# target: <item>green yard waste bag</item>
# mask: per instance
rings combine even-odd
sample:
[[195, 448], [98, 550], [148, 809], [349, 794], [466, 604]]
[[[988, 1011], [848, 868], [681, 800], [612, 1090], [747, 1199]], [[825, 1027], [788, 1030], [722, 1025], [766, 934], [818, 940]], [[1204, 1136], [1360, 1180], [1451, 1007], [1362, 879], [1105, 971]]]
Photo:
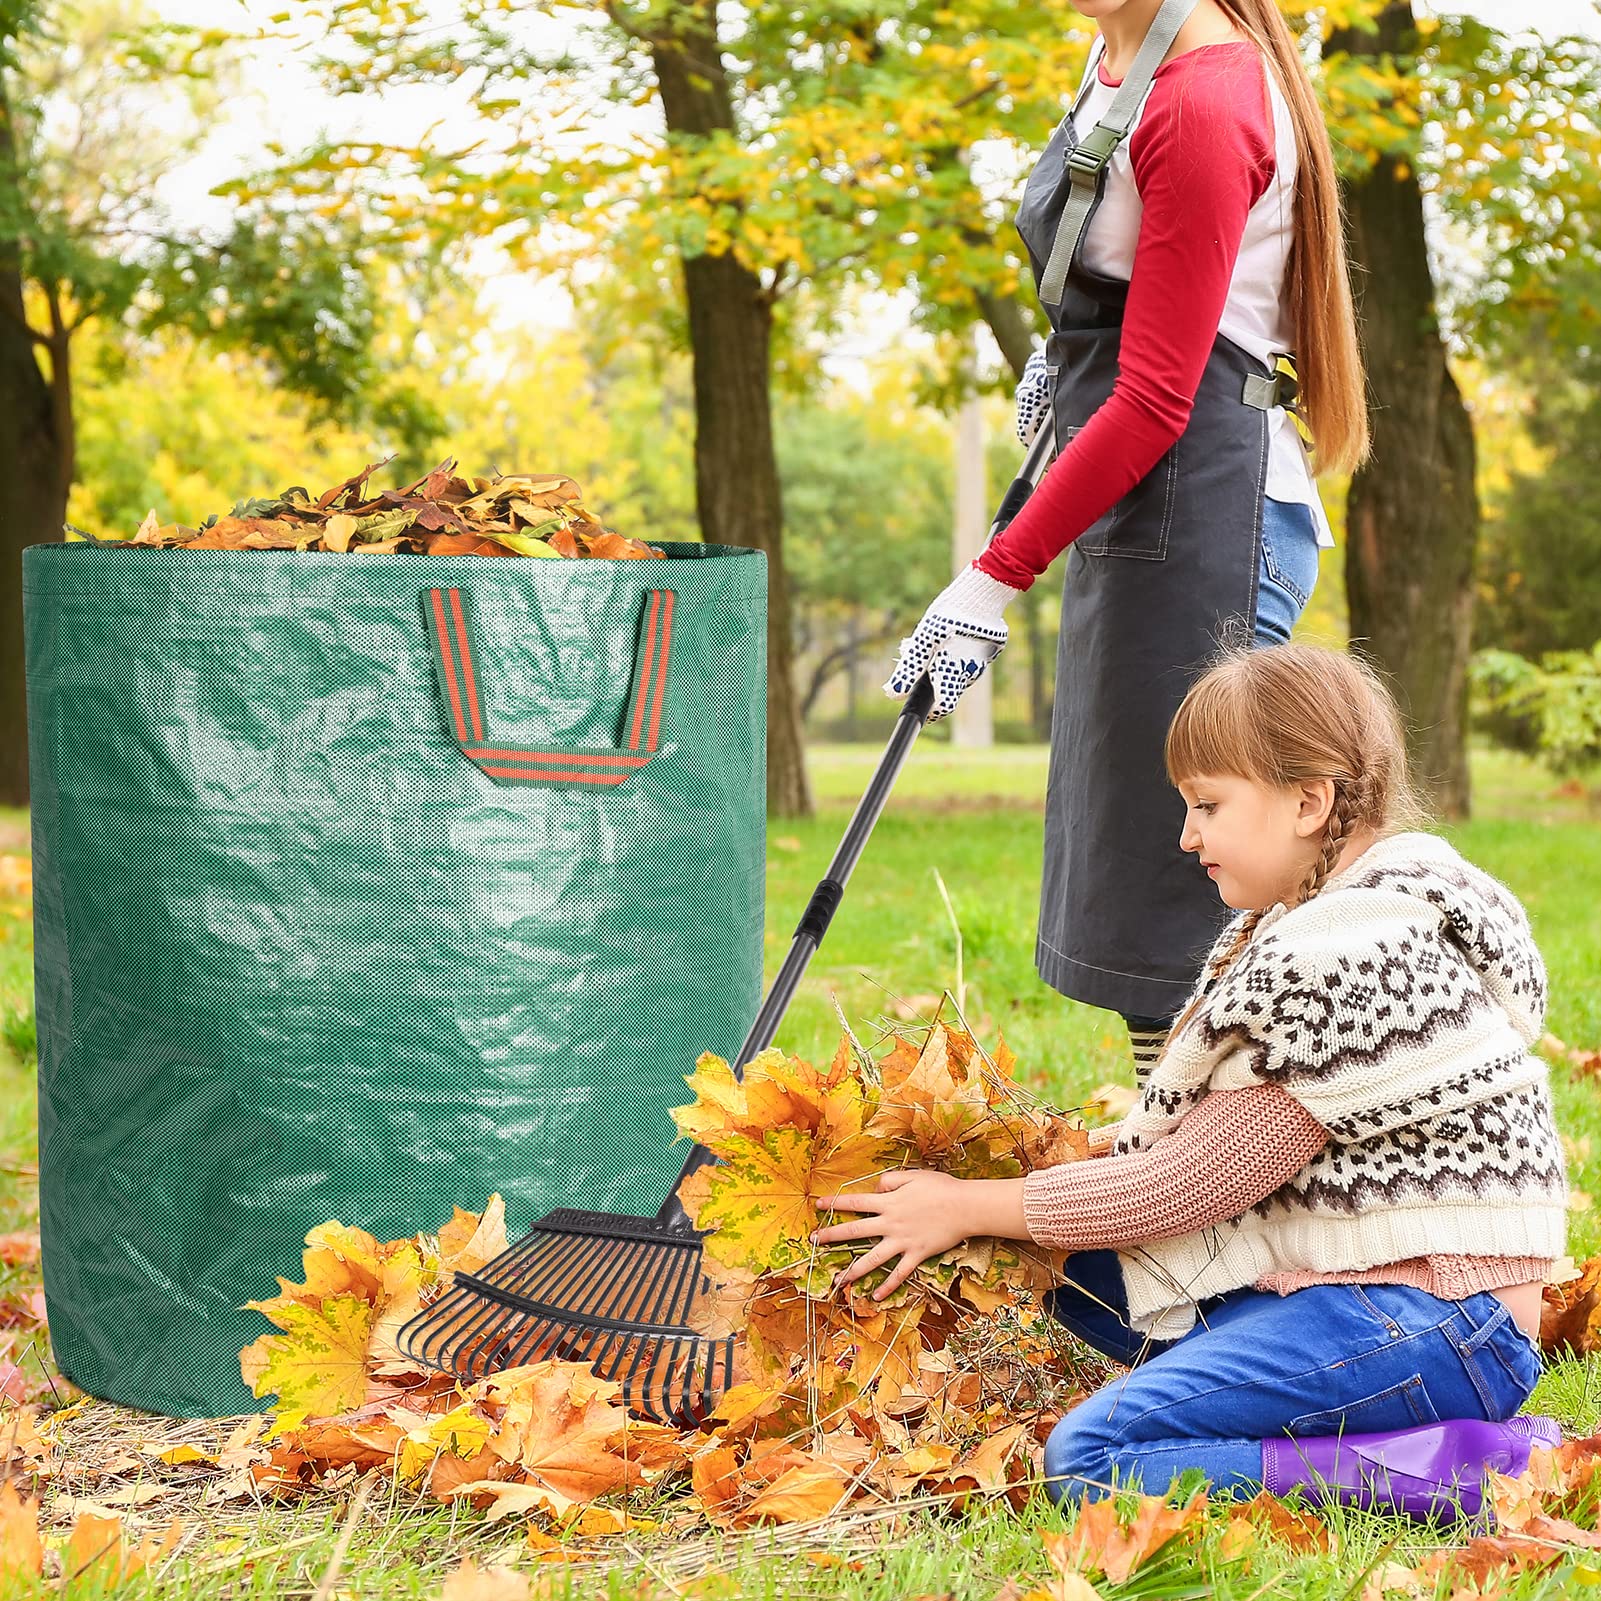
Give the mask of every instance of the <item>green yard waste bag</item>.
[[216, 1416], [259, 1409], [239, 1373], [238, 1352], [269, 1326], [241, 1305], [298, 1272], [306, 1230], [333, 1218], [391, 1240], [433, 1228], [499, 1190], [513, 1235], [554, 1206], [649, 1214], [663, 1201], [682, 1160], [669, 1115], [700, 1052], [736, 1055], [761, 1002], [765, 869], [766, 557], [756, 550], [667, 542], [665, 559], [542, 559], [171, 549], [66, 543], [23, 553], [35, 891], [42, 1239], [49, 1331], [61, 1370], [93, 1395], [171, 1415]]

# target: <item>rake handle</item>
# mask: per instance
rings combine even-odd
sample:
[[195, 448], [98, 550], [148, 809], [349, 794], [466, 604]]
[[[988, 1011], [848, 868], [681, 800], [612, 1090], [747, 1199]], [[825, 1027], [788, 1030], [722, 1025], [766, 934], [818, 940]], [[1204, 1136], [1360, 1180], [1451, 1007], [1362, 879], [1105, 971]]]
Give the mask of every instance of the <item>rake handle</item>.
[[[733, 1064], [736, 1076], [742, 1076], [744, 1066], [771, 1044], [813, 955], [819, 947], [842, 898], [846, 884], [885, 805], [898, 773], [932, 710], [935, 688], [925, 672], [905, 700], [884, 754], [821, 881], [817, 885], [797, 925], [792, 944]], [[668, 1198], [658, 1214], [658, 1222], [671, 1228], [691, 1228], [676, 1191], [692, 1172], [718, 1160], [706, 1146], [698, 1144], [692, 1148]]]
[[[932, 709], [935, 689], [926, 671], [906, 698], [885, 751], [824, 876], [815, 889], [799, 921], [789, 951], [734, 1063], [735, 1076], [741, 1078], [745, 1064], [771, 1044], [813, 955], [818, 948], [841, 901], [848, 880], [881, 813], [900, 770]], [[1048, 416], [1032, 441], [1019, 474], [1008, 488], [987, 534], [986, 545], [1014, 519], [1045, 472], [1055, 453], [1054, 429]], [[684, 1180], [700, 1168], [718, 1160], [704, 1145], [696, 1144], [689, 1153], [669, 1195], [657, 1215], [657, 1224], [677, 1231], [694, 1232], [676, 1193]]]

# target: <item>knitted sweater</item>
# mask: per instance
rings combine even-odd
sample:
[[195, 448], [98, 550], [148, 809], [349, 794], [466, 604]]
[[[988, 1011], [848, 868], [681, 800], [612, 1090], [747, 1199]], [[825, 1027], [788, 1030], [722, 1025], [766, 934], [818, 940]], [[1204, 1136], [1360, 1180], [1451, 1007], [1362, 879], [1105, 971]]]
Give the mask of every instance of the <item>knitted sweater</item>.
[[1232, 1221], [1120, 1252], [1132, 1326], [1159, 1339], [1175, 1338], [1193, 1326], [1196, 1303], [1282, 1272], [1340, 1273], [1437, 1253], [1549, 1258], [1564, 1249], [1566, 1180], [1545, 1067], [1528, 1050], [1542, 1032], [1546, 975], [1521, 906], [1510, 892], [1434, 835], [1405, 832], [1377, 842], [1329, 880], [1310, 902], [1265, 913], [1240, 957], [1219, 976], [1216, 961], [1231, 946], [1237, 924], [1225, 930], [1203, 968], [1198, 1004], [1174, 1035], [1119, 1132], [1116, 1154], [1150, 1148], [1210, 1092], [1274, 1083], [1296, 1099], [1329, 1133], [1329, 1141], [1290, 1181]]

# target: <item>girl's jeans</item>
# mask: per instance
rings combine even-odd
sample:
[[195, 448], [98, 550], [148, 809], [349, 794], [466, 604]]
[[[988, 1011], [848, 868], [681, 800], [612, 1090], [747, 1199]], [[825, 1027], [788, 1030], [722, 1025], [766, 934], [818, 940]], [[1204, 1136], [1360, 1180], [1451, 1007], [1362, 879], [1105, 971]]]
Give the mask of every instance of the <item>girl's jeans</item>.
[[1540, 1354], [1500, 1300], [1486, 1292], [1453, 1303], [1412, 1288], [1388, 1285], [1316, 1285], [1285, 1296], [1246, 1288], [1201, 1304], [1201, 1317], [1191, 1332], [1172, 1342], [1150, 1343], [1131, 1331], [1117, 1253], [1101, 1249], [1069, 1256], [1064, 1283], [1047, 1297], [1050, 1313], [1092, 1347], [1132, 1368], [1068, 1413], [1050, 1436], [1044, 1457], [1049, 1491], [1057, 1499], [1139, 1481], [1147, 1493], [1163, 1493], [1185, 1469], [1200, 1469], [1218, 1494], [1253, 1493], [1262, 1483], [1262, 1438], [1396, 1431], [1447, 1419], [1503, 1420], [1519, 1412], [1541, 1372]]

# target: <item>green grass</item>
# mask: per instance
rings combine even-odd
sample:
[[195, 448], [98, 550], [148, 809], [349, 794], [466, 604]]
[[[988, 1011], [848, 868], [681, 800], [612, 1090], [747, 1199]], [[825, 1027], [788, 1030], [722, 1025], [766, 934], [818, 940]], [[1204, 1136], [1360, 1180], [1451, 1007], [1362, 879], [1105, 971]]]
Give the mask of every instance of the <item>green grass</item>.
[[[943, 989], [956, 987], [956, 935], [933, 874], [942, 875], [961, 931], [966, 1016], [988, 1044], [1003, 1031], [1031, 1088], [1065, 1105], [1131, 1073], [1119, 1023], [1109, 1015], [1069, 1002], [1040, 982], [1033, 965], [1047, 753], [1037, 746], [962, 753], [932, 742], [914, 751], [780, 1034], [780, 1044], [803, 1055], [831, 1053], [839, 1035], [835, 1004], [864, 1039], [905, 1006], [926, 1017]], [[992, 1504], [958, 1516], [911, 1509], [892, 1522], [840, 1517], [822, 1529], [732, 1541], [698, 1534], [651, 1543], [613, 1575], [545, 1569], [560, 1595], [626, 1597], [658, 1594], [703, 1566], [729, 1575], [723, 1585], [696, 1593], [758, 1597], [839, 1597], [859, 1601], [942, 1594], [988, 1601], [1010, 1575], [1046, 1576], [1039, 1530], [1062, 1525], [1038, 1500], [1020, 1513]], [[1498, 752], [1475, 751], [1476, 818], [1447, 831], [1469, 857], [1508, 882], [1524, 898], [1552, 976], [1549, 1028], [1569, 1044], [1601, 1046], [1601, 829], [1581, 790], [1561, 786], [1527, 761]], [[197, 1518], [179, 1558], [159, 1580], [139, 1580], [126, 1593], [300, 1598], [314, 1593], [326, 1572], [344, 1512], [340, 1499], [320, 1496], [300, 1505], [216, 1506]], [[1246, 1565], [1222, 1563], [1215, 1537], [1157, 1563], [1111, 1594], [1157, 1597], [1358, 1597], [1365, 1573], [1382, 1560], [1414, 1561], [1441, 1538], [1382, 1517], [1335, 1515], [1333, 1553], [1303, 1558], [1263, 1546]], [[334, 1593], [355, 1596], [433, 1596], [461, 1556], [528, 1564], [514, 1525], [485, 1529], [476, 1515], [417, 1503], [404, 1489], [386, 1489], [361, 1519]], [[37, 1224], [31, 929], [15, 903], [0, 908], [0, 1233]], [[820, 747], [809, 754], [818, 816], [770, 826], [766, 970], [770, 981], [880, 754], [878, 747]], [[1574, 1186], [1601, 1204], [1601, 1115], [1593, 1081], [1554, 1069], [1560, 1118], [1572, 1149]], [[1554, 1363], [1534, 1401], [1580, 1434], [1601, 1429], [1601, 1360]], [[1555, 1573], [1507, 1582], [1503, 1596], [1555, 1596], [1596, 1580], [1569, 1563]], [[1575, 1211], [1570, 1248], [1580, 1259], [1601, 1249], [1601, 1223], [1594, 1208]], [[0, 852], [27, 852], [27, 816], [0, 810]], [[32, 1283], [32, 1274], [0, 1267], [0, 1296]], [[819, 1566], [801, 1553], [835, 1551], [844, 1565]], [[159, 1530], [170, 1513], [155, 1499], [145, 1517]], [[1209, 1514], [1214, 1535], [1227, 1515], [1221, 1506]], [[59, 1525], [64, 1505], [58, 1488], [50, 1505]], [[0, 1582], [0, 1597], [34, 1592]], [[97, 1593], [79, 1580], [70, 1595]]]

